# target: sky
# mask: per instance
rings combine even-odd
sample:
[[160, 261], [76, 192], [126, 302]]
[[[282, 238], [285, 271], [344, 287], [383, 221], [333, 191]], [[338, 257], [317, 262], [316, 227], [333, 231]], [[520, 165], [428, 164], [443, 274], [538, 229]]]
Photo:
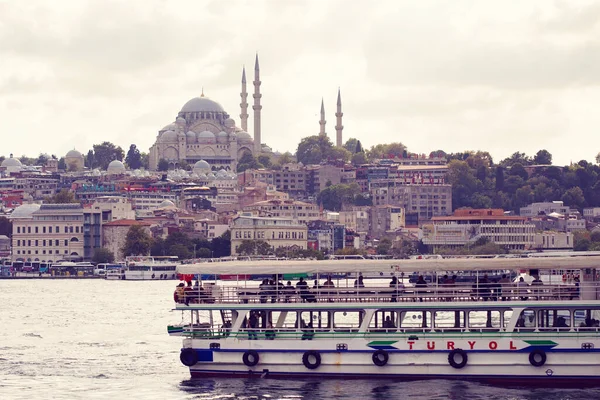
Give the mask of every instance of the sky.
[[[144, 152], [154, 143], [159, 129], [174, 121], [184, 103], [202, 93], [223, 105], [239, 127], [241, 70], [245, 64], [249, 82], [253, 79], [254, 54], [259, 54], [262, 85], [262, 139], [275, 150], [294, 152], [302, 137], [318, 134], [321, 97], [325, 103], [328, 135], [335, 141], [335, 108], [338, 86], [342, 93], [344, 138], [357, 137], [366, 148], [379, 143], [402, 142], [413, 152], [485, 150], [498, 162], [517, 151], [532, 155], [542, 148], [551, 151], [555, 165], [564, 165], [584, 159], [592, 162], [600, 151], [600, 85], [600, 1], [515, 1], [285, 0], [130, 0], [126, 1], [98, 0], [25, 1], [0, 0], [0, 155], [33, 156], [43, 153], [62, 155], [74, 148], [85, 153], [95, 144], [108, 140], [126, 149], [133, 143]], [[251, 110], [248, 127], [253, 126]]]

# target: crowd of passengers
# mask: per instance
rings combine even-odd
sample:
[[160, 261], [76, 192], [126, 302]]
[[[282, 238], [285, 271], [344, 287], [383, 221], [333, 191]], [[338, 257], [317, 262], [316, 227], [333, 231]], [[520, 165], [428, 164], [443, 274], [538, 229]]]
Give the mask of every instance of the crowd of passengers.
[[[324, 296], [329, 302], [333, 302], [336, 294], [335, 285], [330, 276], [321, 284], [315, 279], [312, 288], [301, 276], [295, 286], [289, 281], [285, 284], [274, 275], [274, 279], [264, 279], [259, 286], [258, 295], [260, 303], [275, 303], [279, 301], [289, 303], [294, 296], [298, 295], [301, 301], [309, 303], [317, 302], [317, 294]], [[540, 297], [534, 288], [543, 286], [543, 283], [536, 274], [530, 285], [521, 276], [517, 282], [511, 282], [510, 278], [504, 273], [500, 279], [489, 279], [487, 274], [479, 280], [472, 284], [468, 296], [472, 301], [505, 301], [513, 299], [527, 300]], [[202, 288], [202, 284], [197, 280], [192, 287], [192, 282], [188, 280], [187, 284], [181, 283], [177, 286], [174, 295], [175, 303], [214, 303], [214, 298]], [[413, 301], [422, 301], [431, 295], [427, 282], [421, 274], [415, 283], [413, 293], [417, 296], [413, 296]], [[403, 283], [394, 276], [389, 283], [391, 302], [397, 302], [399, 297], [405, 292], [406, 288]], [[438, 280], [438, 288], [451, 288], [456, 286], [457, 275], [450, 276], [445, 275]], [[579, 279], [575, 278], [572, 288], [565, 288], [562, 297], [568, 297], [572, 300], [579, 297]], [[361, 274], [354, 282], [353, 286], [360, 300], [361, 289], [365, 289], [364, 279]], [[440, 294], [439, 301], [453, 301], [452, 297], [446, 297]]]

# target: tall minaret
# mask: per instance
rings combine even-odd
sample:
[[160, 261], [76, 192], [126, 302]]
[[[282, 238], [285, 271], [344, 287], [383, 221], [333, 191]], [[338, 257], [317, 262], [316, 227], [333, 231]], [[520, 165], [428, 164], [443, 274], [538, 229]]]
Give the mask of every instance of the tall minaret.
[[258, 155], [261, 151], [261, 111], [262, 107], [260, 104], [261, 95], [260, 92], [260, 84], [261, 86], [259, 67], [258, 55], [256, 55], [255, 64], [255, 78], [253, 83], [254, 85], [254, 95], [253, 93], [254, 103], [253, 107], [254, 113], [254, 145], [255, 155]]
[[337, 106], [337, 110], [335, 115], [336, 117], [336, 124], [335, 128], [336, 132], [336, 146], [338, 147], [342, 147], [342, 133], [343, 129], [342, 120], [343, 113], [342, 112], [342, 107], [340, 90], [338, 87]]
[[319, 120], [320, 129], [319, 136], [327, 136], [325, 129], [326, 123], [325, 116], [324, 103], [322, 98], [321, 108], [320, 115], [321, 113], [320, 122]]
[[247, 98], [246, 81], [245, 66], [243, 67], [242, 80], [241, 103], [240, 102], [241, 110], [240, 118], [241, 120], [241, 127], [243, 131], [247, 132], [248, 130], [247, 123], [249, 114], [247, 112], [248, 107]]

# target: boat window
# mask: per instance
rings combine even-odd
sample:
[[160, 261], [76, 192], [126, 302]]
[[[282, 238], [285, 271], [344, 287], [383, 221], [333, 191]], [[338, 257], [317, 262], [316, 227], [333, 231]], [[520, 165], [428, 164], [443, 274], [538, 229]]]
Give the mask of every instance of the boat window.
[[548, 330], [552, 331], [559, 330], [570, 330], [571, 324], [571, 318], [569, 310], [560, 310], [554, 309], [550, 310], [546, 309], [537, 310], [538, 319], [537, 323], [539, 330]]
[[531, 331], [535, 330], [536, 325], [535, 318], [535, 314], [534, 310], [528, 309], [524, 309], [520, 314], [516, 323], [515, 330], [516, 332]]
[[600, 330], [600, 309], [587, 309], [579, 309], [574, 311], [574, 326], [577, 330], [584, 331], [588, 331], [593, 330], [597, 331]]
[[337, 311], [333, 313], [333, 322], [334, 331], [341, 332], [357, 332], [362, 322], [364, 315], [364, 311]]
[[396, 311], [387, 311], [379, 310], [374, 313], [369, 325], [369, 331], [374, 332], [393, 332], [397, 331], [397, 315], [398, 315]]
[[496, 310], [487, 310], [483, 311], [469, 311], [469, 330], [498, 330], [500, 327], [500, 311]]
[[268, 320], [274, 328], [283, 329], [295, 330], [296, 318], [296, 312], [292, 311], [291, 312], [285, 311], [269, 311]]
[[407, 311], [401, 313], [400, 320], [400, 327], [406, 331], [410, 331], [412, 330], [417, 331], [428, 330], [431, 326], [431, 311]]
[[329, 316], [329, 312], [325, 311], [303, 311], [299, 313], [300, 320], [300, 324], [299, 324], [301, 328], [305, 327], [312, 328], [316, 331], [329, 331], [331, 327]]
[[435, 329], [438, 330], [450, 331], [455, 329], [460, 330], [461, 328], [465, 328], [465, 311], [436, 311], [434, 314]]
[[513, 311], [511, 310], [505, 310], [503, 316], [503, 328], [506, 329], [510, 322], [513, 315]]

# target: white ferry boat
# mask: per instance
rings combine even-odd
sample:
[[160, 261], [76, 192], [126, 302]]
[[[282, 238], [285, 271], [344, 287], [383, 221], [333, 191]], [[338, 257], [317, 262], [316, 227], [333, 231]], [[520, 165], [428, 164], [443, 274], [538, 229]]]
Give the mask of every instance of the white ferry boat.
[[[353, 279], [335, 282], [335, 287], [309, 288], [295, 281], [292, 290], [276, 285], [258, 287], [247, 281], [218, 283], [209, 290], [189, 288], [185, 295], [176, 295], [177, 307], [189, 320], [177, 326], [170, 326], [169, 332], [183, 337], [180, 359], [194, 378], [209, 376], [306, 377], [343, 377], [413, 379], [436, 378], [551, 385], [576, 384], [600, 384], [600, 306], [597, 267], [600, 257], [428, 260], [369, 260], [238, 262], [178, 266], [178, 272], [191, 278], [198, 274], [287, 274], [302, 273], [319, 274], [321, 283], [330, 273], [375, 274], [381, 272], [393, 281], [362, 279], [364, 287], [354, 285]], [[486, 271], [506, 270], [527, 270], [532, 276], [549, 269], [580, 270], [581, 282], [548, 284], [518, 285], [507, 283], [486, 282]], [[456, 270], [480, 272], [480, 279], [473, 284], [437, 283], [405, 287], [397, 277], [408, 276], [415, 272], [435, 272], [441, 276]]]
[[177, 274], [176, 269], [179, 264], [177, 256], [130, 256], [126, 258], [124, 270], [124, 280], [152, 280], [173, 279], [177, 279]]

